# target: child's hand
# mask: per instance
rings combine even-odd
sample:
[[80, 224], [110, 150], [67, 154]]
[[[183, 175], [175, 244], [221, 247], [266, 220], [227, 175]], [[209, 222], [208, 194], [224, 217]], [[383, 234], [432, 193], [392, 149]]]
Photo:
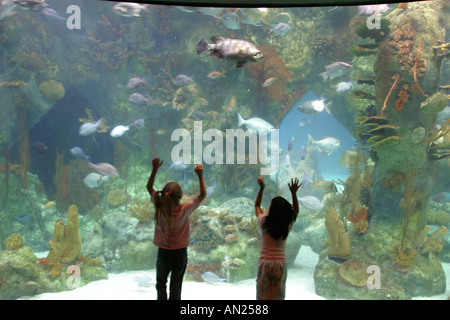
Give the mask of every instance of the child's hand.
[[298, 178], [295, 178], [295, 180], [293, 179], [291, 179], [291, 184], [288, 183], [289, 188], [291, 192], [295, 194], [299, 188], [300, 188], [302, 184], [300, 183], [299, 182]]
[[203, 168], [202, 164], [197, 164], [194, 170], [195, 170], [195, 172], [198, 176], [202, 176], [203, 172]]
[[265, 184], [264, 185], [264, 181], [262, 177], [258, 177], [257, 180], [258, 183], [261, 188], [264, 188]]
[[163, 163], [162, 159], [161, 161], [160, 158], [156, 157], [152, 160], [152, 163], [153, 169], [157, 170]]

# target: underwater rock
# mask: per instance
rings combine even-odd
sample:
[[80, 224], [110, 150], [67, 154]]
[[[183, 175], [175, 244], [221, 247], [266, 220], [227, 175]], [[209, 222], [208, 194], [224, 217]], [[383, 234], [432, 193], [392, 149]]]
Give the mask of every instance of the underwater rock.
[[79, 229], [78, 214], [78, 210], [76, 205], [71, 205], [69, 208], [67, 218], [67, 224], [65, 226], [62, 220], [56, 221], [52, 240], [48, 242], [50, 249], [49, 255], [46, 258], [51, 262], [74, 262], [79, 255], [81, 250], [81, 237]]
[[54, 80], [49, 80], [47, 81], [43, 81], [39, 86], [39, 92], [41, 93], [45, 100], [49, 102], [53, 102], [59, 100], [63, 98], [65, 94], [65, 90], [63, 85], [59, 82]]
[[368, 267], [366, 264], [361, 262], [348, 260], [343, 263], [339, 269], [338, 274], [340, 281], [347, 285], [352, 286], [357, 288], [361, 288], [367, 286], [367, 280], [370, 275], [366, 272]]
[[420, 106], [420, 110], [426, 112], [431, 112], [436, 113], [440, 112], [447, 106], [448, 100], [447, 95], [441, 92], [439, 92], [429, 97], [424, 101], [422, 102]]
[[242, 215], [245, 217], [252, 217], [255, 215], [254, 200], [252, 200], [248, 198], [242, 197], [238, 197], [240, 198], [235, 198], [228, 201], [227, 201], [220, 206], [219, 209], [223, 208], [228, 210], [229, 214], [234, 215]]

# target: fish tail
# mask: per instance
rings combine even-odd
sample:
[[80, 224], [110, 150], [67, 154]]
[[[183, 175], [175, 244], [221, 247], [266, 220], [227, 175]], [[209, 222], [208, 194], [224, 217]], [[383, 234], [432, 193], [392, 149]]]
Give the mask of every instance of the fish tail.
[[325, 103], [324, 109], [328, 112], [326, 113], [331, 114], [331, 111], [329, 107], [332, 103], [331, 101], [327, 103]]
[[242, 127], [240, 126], [244, 125], [245, 121], [240, 114], [239, 112], [238, 114], [238, 127]]
[[209, 44], [206, 39], [202, 38], [198, 44], [197, 47], [197, 54], [200, 55], [208, 51], [209, 51]]

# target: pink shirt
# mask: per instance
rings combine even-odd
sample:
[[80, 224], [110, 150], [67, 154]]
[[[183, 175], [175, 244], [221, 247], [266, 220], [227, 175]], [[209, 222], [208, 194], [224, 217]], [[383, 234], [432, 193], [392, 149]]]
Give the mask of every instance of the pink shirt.
[[[258, 216], [258, 222], [260, 226], [262, 235], [262, 244], [261, 251], [259, 259], [262, 260], [268, 260], [281, 262], [285, 262], [285, 246], [286, 240], [277, 240], [271, 237], [262, 227], [267, 216], [266, 214]], [[290, 230], [293, 224], [290, 225]]]
[[166, 223], [164, 216], [160, 216], [159, 223], [160, 225], [155, 226], [155, 230], [153, 242], [158, 247], [169, 250], [175, 250], [185, 248], [189, 246], [190, 238], [189, 231], [190, 233], [190, 227], [189, 218], [191, 214], [200, 205], [199, 197], [197, 197], [192, 200], [187, 201], [177, 206], [173, 212], [175, 219], [174, 228], [167, 234], [163, 231]]

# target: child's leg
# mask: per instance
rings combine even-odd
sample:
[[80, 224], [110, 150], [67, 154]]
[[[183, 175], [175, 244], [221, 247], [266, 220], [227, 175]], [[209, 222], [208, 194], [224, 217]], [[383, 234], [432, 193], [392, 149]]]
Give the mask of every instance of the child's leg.
[[170, 295], [169, 300], [181, 300], [181, 292], [183, 279], [187, 264], [187, 248], [182, 248], [184, 249], [174, 250], [173, 262], [173, 266], [171, 275], [170, 286]]
[[168, 276], [172, 267], [172, 263], [170, 255], [170, 250], [166, 250], [164, 249], [158, 248], [158, 253], [156, 265], [156, 280], [157, 300], [167, 300], [167, 287], [166, 285]]
[[279, 262], [265, 261], [267, 262], [259, 262], [258, 267], [257, 290], [257, 300], [284, 300], [285, 296], [285, 288], [287, 276], [287, 268], [285, 263]]

